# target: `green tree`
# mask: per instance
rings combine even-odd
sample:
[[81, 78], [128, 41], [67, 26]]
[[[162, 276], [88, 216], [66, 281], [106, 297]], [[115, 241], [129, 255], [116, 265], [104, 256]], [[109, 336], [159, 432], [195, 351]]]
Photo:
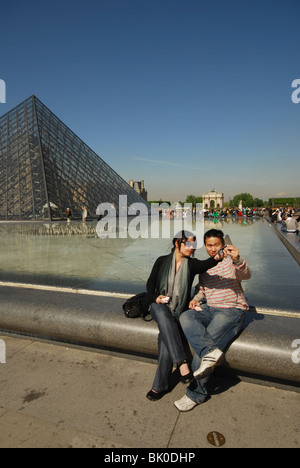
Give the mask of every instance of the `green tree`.
[[243, 207], [253, 207], [254, 205], [254, 200], [252, 195], [248, 193], [243, 193], [235, 195], [231, 203], [232, 206], [239, 206], [240, 201], [242, 201], [243, 205]]
[[264, 201], [258, 198], [255, 198], [254, 201], [254, 206], [257, 207], [263, 207], [264, 205]]
[[184, 203], [190, 203], [194, 206], [192, 207], [196, 207], [197, 202], [198, 203], [202, 203], [203, 201], [203, 197], [198, 197], [194, 195], [188, 195], [186, 199], [186, 202]]

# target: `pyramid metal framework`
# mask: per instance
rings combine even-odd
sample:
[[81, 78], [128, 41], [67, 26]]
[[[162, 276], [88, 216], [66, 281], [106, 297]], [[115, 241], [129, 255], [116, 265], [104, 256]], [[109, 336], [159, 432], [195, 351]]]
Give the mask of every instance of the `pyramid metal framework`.
[[95, 216], [97, 206], [101, 203], [109, 203], [115, 206], [118, 212], [119, 202], [119, 195], [127, 195], [127, 206], [137, 202], [149, 205], [111, 168], [73, 132], [40, 101], [34, 96], [32, 96], [0, 118], [0, 220], [51, 220], [64, 218], [67, 208], [71, 209], [73, 217], [81, 217], [82, 207], [87, 207], [89, 215]]

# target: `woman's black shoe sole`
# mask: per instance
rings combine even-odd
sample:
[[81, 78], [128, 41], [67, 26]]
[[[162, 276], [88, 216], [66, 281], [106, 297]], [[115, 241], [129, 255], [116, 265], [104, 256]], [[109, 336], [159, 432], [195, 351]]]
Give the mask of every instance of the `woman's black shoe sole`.
[[161, 399], [166, 393], [167, 392], [156, 393], [151, 390], [151, 391], [148, 392], [147, 397], [150, 401], [157, 401]]

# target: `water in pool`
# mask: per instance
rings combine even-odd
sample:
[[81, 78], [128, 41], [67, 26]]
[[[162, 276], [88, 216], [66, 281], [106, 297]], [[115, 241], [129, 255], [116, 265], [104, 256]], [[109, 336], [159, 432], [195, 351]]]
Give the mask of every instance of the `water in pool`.
[[[170, 253], [172, 245], [172, 238], [151, 238], [99, 239], [96, 234], [96, 223], [88, 223], [86, 227], [79, 223], [72, 222], [71, 225], [60, 223], [51, 225], [35, 223], [0, 223], [1, 241], [0, 249], [1, 255], [0, 281], [28, 283], [130, 293], [134, 294], [144, 290], [146, 282], [156, 258]], [[224, 233], [229, 235], [233, 244], [239, 248], [241, 256], [246, 258], [252, 271], [252, 280], [243, 283], [248, 302], [255, 307], [300, 312], [300, 270], [298, 265], [273, 231], [268, 222], [262, 219], [246, 219], [242, 218], [217, 221], [203, 221], [202, 232], [213, 228], [222, 229]], [[203, 246], [196, 251], [196, 257], [202, 259], [208, 258]], [[203, 245], [202, 238], [199, 243]]]

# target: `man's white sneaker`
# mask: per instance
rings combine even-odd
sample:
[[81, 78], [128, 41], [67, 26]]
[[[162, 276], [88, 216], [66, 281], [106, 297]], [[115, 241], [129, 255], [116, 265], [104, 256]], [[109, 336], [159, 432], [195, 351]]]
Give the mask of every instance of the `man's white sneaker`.
[[224, 358], [224, 354], [221, 350], [217, 349], [216, 349], [211, 352], [210, 352], [203, 357], [202, 360], [201, 364], [199, 368], [194, 374], [195, 379], [201, 379], [208, 376], [209, 375], [213, 372], [214, 368], [220, 364]]
[[190, 411], [195, 408], [198, 404], [189, 398], [185, 395], [183, 398], [175, 402], [174, 404], [177, 409], [182, 412], [186, 412]]

